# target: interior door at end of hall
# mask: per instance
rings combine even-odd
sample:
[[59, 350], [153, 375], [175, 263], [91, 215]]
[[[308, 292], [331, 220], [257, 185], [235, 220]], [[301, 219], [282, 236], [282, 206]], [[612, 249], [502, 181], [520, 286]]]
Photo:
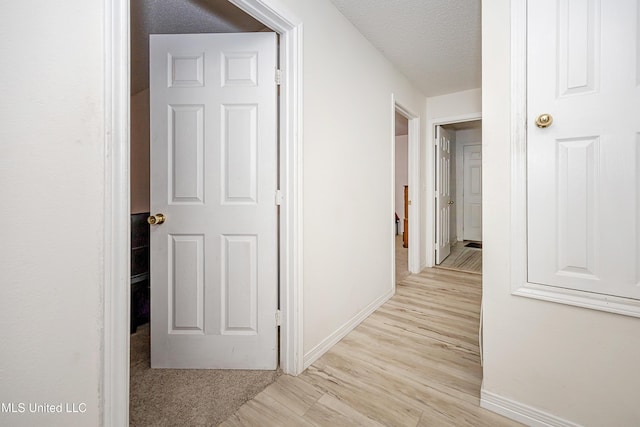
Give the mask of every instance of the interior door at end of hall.
[[275, 33], [238, 33], [226, 34], [150, 35], [151, 168], [151, 212], [164, 214], [165, 222], [151, 226], [151, 365], [155, 368], [241, 369], [276, 369], [277, 365], [277, 209], [275, 202], [277, 183], [277, 106], [275, 77], [277, 46]]
[[451, 137], [449, 132], [440, 126], [436, 126], [436, 222], [436, 264], [440, 264], [445, 259], [449, 256], [451, 250], [450, 233], [450, 216], [452, 203], [450, 190], [451, 148]]
[[465, 145], [463, 151], [463, 240], [467, 240], [482, 241], [482, 145]]
[[528, 2], [527, 21], [527, 113], [527, 164], [528, 278], [529, 282], [594, 293], [640, 299], [640, 55], [639, 2], [635, 0], [537, 0]]

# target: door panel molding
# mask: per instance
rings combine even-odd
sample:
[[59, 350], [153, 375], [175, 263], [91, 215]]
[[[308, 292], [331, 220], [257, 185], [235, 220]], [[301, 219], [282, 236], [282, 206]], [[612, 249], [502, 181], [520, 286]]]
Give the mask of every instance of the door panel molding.
[[527, 0], [511, 0], [511, 234], [511, 292], [515, 295], [636, 317], [640, 317], [640, 300], [619, 297], [528, 282], [527, 266], [527, 149]]

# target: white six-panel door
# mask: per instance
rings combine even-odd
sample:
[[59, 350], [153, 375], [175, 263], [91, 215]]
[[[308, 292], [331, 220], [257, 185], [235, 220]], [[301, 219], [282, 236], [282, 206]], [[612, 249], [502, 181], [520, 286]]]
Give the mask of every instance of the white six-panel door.
[[467, 240], [482, 241], [482, 145], [466, 145], [463, 150], [463, 239]]
[[[640, 299], [640, 63], [639, 2], [635, 0], [536, 0], [528, 2], [528, 131], [528, 282]], [[536, 127], [535, 118], [545, 112], [553, 117], [553, 123], [545, 128]]]
[[440, 126], [436, 126], [436, 183], [437, 189], [436, 210], [437, 214], [436, 227], [437, 244], [436, 247], [436, 264], [440, 264], [450, 253], [451, 248], [450, 235], [450, 216], [452, 203], [450, 190], [451, 162], [451, 138], [449, 132]]
[[155, 368], [186, 368], [273, 369], [277, 368], [277, 331], [275, 315], [277, 307], [277, 209], [275, 202], [277, 180], [276, 87], [274, 78], [276, 66], [276, 35], [272, 33], [244, 33], [236, 34], [150, 35], [151, 150], [151, 214], [162, 213], [167, 217], [165, 223], [151, 226], [151, 365]]

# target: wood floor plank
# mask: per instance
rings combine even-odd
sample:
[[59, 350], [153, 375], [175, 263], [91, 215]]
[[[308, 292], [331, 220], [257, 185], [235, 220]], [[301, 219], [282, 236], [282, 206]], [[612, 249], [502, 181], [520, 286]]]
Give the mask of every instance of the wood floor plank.
[[309, 427], [313, 425], [284, 405], [272, 398], [263, 391], [246, 403], [229, 419], [220, 425], [226, 427], [239, 426], [289, 427]]
[[419, 420], [422, 412], [413, 404], [402, 399], [402, 397], [386, 393], [385, 386], [375, 379], [366, 378], [335, 365], [325, 364], [323, 360], [319, 360], [304, 372], [300, 377], [304, 380], [322, 389], [328, 394], [349, 405], [357, 411], [365, 414], [370, 418], [384, 425], [395, 426], [415, 426]]
[[476, 274], [482, 274], [482, 250], [480, 249], [465, 247], [467, 241], [459, 241], [452, 245], [450, 255], [441, 263], [439, 267], [444, 268], [449, 268]]
[[316, 402], [324, 394], [316, 388], [303, 381], [298, 377], [283, 375], [274, 383], [265, 389], [264, 392], [275, 400], [286, 406], [298, 415], [303, 416]]
[[226, 427], [245, 425], [306, 425], [329, 426], [355, 425], [420, 426], [516, 426], [520, 424], [478, 407], [482, 377], [478, 341], [482, 276], [441, 269], [427, 269], [419, 274], [406, 277], [397, 287], [395, 295], [298, 377], [283, 376], [253, 400], [248, 402], [225, 423]]
[[374, 427], [383, 426], [383, 425], [359, 412], [349, 405], [330, 395], [325, 394], [306, 412], [304, 419], [317, 426], [351, 426]]

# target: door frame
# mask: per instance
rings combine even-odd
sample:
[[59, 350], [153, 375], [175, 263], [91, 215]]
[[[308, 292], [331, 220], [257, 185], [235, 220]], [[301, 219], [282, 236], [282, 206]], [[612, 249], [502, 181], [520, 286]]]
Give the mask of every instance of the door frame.
[[[393, 191], [391, 193], [391, 213], [389, 218], [395, 218], [395, 113], [397, 112], [408, 120], [408, 180], [410, 205], [409, 206], [409, 230], [408, 269], [410, 273], [416, 274], [420, 272], [420, 238], [421, 234], [419, 217], [420, 193], [418, 188], [420, 169], [419, 165], [420, 151], [419, 143], [420, 139], [420, 120], [419, 115], [415, 113], [396, 100], [395, 94], [391, 95], [391, 136], [392, 140], [391, 149], [391, 183]], [[395, 284], [395, 223], [391, 222], [391, 252], [392, 256], [391, 283]]]
[[457, 116], [434, 119], [429, 121], [428, 126], [428, 136], [426, 161], [428, 166], [432, 168], [432, 172], [427, 175], [426, 206], [427, 218], [433, 218], [427, 223], [426, 249], [427, 253], [426, 257], [427, 267], [434, 267], [436, 264], [435, 245], [436, 233], [436, 223], [435, 204], [436, 190], [435, 186], [436, 182], [436, 167], [435, 149], [436, 127], [451, 124], [482, 120], [482, 112], [476, 112]]
[[[105, 13], [104, 30], [104, 84], [105, 158], [103, 278], [102, 327], [100, 396], [102, 426], [127, 426], [129, 421], [129, 407], [130, 237], [130, 76], [130, 11], [129, 0], [103, 0]], [[284, 373], [298, 375], [303, 369], [302, 241], [302, 63], [303, 23], [274, 0], [228, 0], [248, 14], [280, 34], [280, 67], [281, 71], [279, 133], [280, 189], [283, 195], [279, 221], [280, 284], [279, 295], [281, 315], [280, 340], [280, 365]]]

